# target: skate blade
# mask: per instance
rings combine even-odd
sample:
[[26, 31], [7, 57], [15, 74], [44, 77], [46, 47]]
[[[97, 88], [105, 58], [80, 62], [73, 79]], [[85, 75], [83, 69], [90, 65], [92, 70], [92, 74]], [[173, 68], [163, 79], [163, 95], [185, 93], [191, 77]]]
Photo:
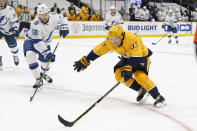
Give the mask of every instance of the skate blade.
[[166, 105], [167, 105], [165, 101], [161, 103], [159, 103], [156, 105], [154, 106], [157, 108], [161, 108], [165, 106]]

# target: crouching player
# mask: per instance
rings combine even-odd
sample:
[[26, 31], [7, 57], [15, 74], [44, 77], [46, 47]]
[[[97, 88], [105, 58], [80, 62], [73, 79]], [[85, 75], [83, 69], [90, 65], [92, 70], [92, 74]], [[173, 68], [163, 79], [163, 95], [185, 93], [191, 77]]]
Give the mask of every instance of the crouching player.
[[[42, 4], [38, 6], [37, 11], [38, 15], [31, 24], [30, 30], [28, 32], [26, 36], [26, 40], [24, 42], [24, 54], [25, 56], [30, 69], [33, 75], [36, 80], [36, 82], [33, 86], [33, 88], [37, 88], [43, 85], [43, 81], [44, 80], [40, 79], [43, 74], [43, 72], [40, 72], [39, 65], [37, 61], [37, 56], [38, 54], [38, 59], [41, 63], [41, 69], [44, 71], [44, 70], [49, 71], [49, 66], [46, 70], [47, 63], [51, 58], [51, 62], [55, 62], [55, 55], [51, 52], [51, 48], [50, 46], [52, 38], [53, 31], [55, 30], [56, 26], [60, 24], [60, 35], [61, 37], [65, 37], [68, 35], [69, 31], [67, 23], [67, 18], [57, 14], [53, 12], [49, 13], [49, 9], [46, 5]], [[46, 81], [50, 83], [52, 82], [52, 78], [50, 77], [45, 73], [43, 77]]]
[[[152, 53], [143, 43], [141, 39], [131, 32], [125, 31], [123, 29], [120, 25], [118, 25], [110, 28], [109, 32], [108, 30], [108, 35], [105, 41], [96, 46], [87, 56], [83, 56], [80, 60], [75, 62], [74, 65], [74, 70], [78, 70], [76, 71], [79, 72], [85, 69], [90, 65], [90, 61], [94, 61], [95, 60], [102, 55], [106, 54], [110, 51], [114, 51], [120, 54], [121, 54], [122, 58], [120, 62], [114, 67], [116, 81], [121, 82], [130, 88], [136, 91], [140, 91], [139, 96], [138, 94], [137, 101], [138, 101], [142, 100], [146, 92], [148, 92], [155, 100], [154, 105], [158, 107], [165, 105], [165, 101], [164, 97], [160, 94], [157, 87], [153, 81], [149, 79], [148, 75], [149, 69], [150, 60], [149, 58], [152, 54]], [[143, 88], [146, 90], [142, 91], [139, 90]]]

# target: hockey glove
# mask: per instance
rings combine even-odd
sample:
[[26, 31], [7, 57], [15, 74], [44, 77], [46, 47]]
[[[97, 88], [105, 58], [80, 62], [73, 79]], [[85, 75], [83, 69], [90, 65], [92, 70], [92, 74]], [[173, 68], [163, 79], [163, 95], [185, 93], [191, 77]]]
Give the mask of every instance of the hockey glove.
[[87, 68], [90, 64], [90, 60], [88, 60], [86, 56], [83, 56], [80, 60], [75, 62], [73, 66], [75, 71], [76, 69], [78, 73], [79, 72], [82, 70], [82, 71]]
[[20, 36], [19, 35], [19, 32], [17, 28], [18, 27], [13, 27], [9, 29], [9, 32], [12, 32], [15, 36], [16, 37]]
[[55, 55], [53, 53], [49, 52], [46, 56], [46, 59], [48, 62], [51, 58], [51, 62], [54, 62], [55, 60]]
[[124, 82], [128, 81], [132, 76], [133, 74], [132, 70], [132, 66], [128, 65], [124, 66], [120, 68], [121, 73], [121, 77], [124, 78]]
[[105, 29], [108, 30], [110, 29], [110, 26], [106, 26]]
[[69, 33], [69, 30], [67, 24], [63, 24], [63, 26], [62, 24], [59, 32], [61, 37], [65, 38]]

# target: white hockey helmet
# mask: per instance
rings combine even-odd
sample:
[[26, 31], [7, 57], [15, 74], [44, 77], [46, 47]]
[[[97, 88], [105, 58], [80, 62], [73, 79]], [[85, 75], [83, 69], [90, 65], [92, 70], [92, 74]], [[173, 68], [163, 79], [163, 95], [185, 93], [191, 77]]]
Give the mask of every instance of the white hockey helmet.
[[48, 13], [49, 12], [49, 8], [44, 4], [40, 4], [42, 5], [38, 5], [37, 11], [38, 15]]
[[116, 10], [115, 6], [113, 4], [111, 7], [110, 5], [110, 10]]

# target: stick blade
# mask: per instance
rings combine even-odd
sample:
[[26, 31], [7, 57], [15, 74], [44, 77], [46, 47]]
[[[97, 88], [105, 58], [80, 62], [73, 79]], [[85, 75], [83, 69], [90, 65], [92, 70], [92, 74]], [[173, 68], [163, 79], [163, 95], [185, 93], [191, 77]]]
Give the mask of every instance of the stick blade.
[[59, 115], [58, 114], [58, 119], [60, 122], [61, 123], [65, 126], [70, 127], [72, 127], [74, 124], [74, 122], [69, 122], [65, 120]]
[[156, 43], [151, 43], [154, 45], [156, 45]]

